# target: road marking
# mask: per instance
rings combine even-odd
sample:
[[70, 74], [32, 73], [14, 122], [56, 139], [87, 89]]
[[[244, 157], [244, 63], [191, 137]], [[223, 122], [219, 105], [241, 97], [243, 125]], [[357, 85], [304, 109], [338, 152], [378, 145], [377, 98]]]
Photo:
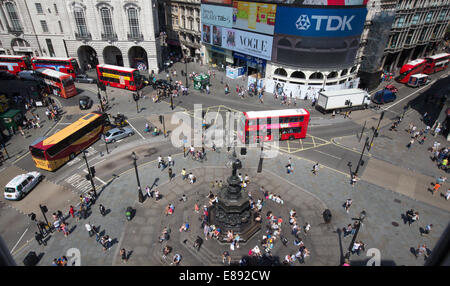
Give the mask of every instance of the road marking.
[[426, 85], [419, 89], [407, 96], [398, 101], [391, 105], [386, 108], [382, 109], [385, 111], [389, 109], [402, 101], [410, 97], [423, 89], [431, 86], [436, 80], [436, 79], [434, 80], [427, 85]]
[[321, 151], [315, 150], [312, 151], [318, 152], [325, 155], [335, 158], [339, 160], [342, 160], [342, 158], [338, 157], [335, 156]]
[[28, 230], [29, 226], [24, 232], [17, 242], [16, 244], [10, 252], [12, 252], [10, 253], [14, 252], [14, 250], [22, 239], [25, 234]]
[[127, 121], [130, 126], [138, 133], [143, 140], [145, 140], [145, 138], [132, 124], [128, 121]]
[[75, 157], [75, 158], [68, 162], [67, 165], [71, 166], [77, 163], [81, 160], [79, 157]]

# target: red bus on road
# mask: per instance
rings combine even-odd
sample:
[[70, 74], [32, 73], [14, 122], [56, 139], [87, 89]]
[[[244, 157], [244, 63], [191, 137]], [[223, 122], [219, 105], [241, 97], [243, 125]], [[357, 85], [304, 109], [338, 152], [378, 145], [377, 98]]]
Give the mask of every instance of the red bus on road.
[[76, 95], [77, 93], [75, 85], [73, 80], [70, 75], [50, 69], [38, 69], [37, 72], [38, 77], [42, 78], [47, 85], [52, 91], [54, 95], [60, 96], [64, 98], [68, 98]]
[[450, 54], [448, 53], [440, 53], [442, 54], [438, 54], [428, 57], [424, 58], [427, 62], [426, 68], [424, 69], [424, 73], [427, 74], [431, 74], [439, 71], [444, 70], [448, 67], [450, 58]]
[[275, 132], [278, 132], [279, 136], [279, 140], [288, 140], [301, 139], [306, 137], [307, 130], [310, 116], [309, 112], [305, 109], [286, 109], [282, 110], [256, 111], [243, 112], [239, 122], [239, 126], [238, 135], [242, 143], [246, 144], [264, 141], [273, 141]]
[[0, 55], [0, 70], [8, 71], [10, 73], [16, 75], [21, 71], [31, 69], [31, 65], [30, 58], [27, 56], [11, 55]]
[[427, 61], [424, 59], [418, 59], [411, 61], [401, 67], [399, 76], [394, 79], [398, 81], [398, 82], [402, 83], [406, 83], [409, 81], [409, 77], [412, 75], [422, 73], [426, 67]]
[[143, 84], [142, 78], [138, 70], [133, 68], [124, 67], [104, 64], [100, 64], [102, 65], [97, 65], [97, 73], [99, 82], [102, 82], [105, 86], [109, 86], [136, 91], [142, 88]]
[[80, 73], [80, 70], [76, 58], [66, 58], [38, 57], [34, 57], [31, 62], [32, 62], [32, 66], [34, 70], [43, 68], [48, 69], [52, 69], [64, 73], [69, 74], [74, 80], [76, 77], [76, 75]]

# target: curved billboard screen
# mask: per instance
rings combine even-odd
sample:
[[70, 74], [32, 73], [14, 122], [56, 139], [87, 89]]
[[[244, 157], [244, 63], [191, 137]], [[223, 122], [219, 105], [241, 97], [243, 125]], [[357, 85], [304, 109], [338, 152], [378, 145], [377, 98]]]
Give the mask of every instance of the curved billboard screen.
[[367, 9], [363, 7], [325, 8], [322, 6], [319, 8], [283, 6], [278, 5], [273, 46], [272, 61], [279, 63], [297, 67], [310, 68], [321, 68], [325, 69], [334, 68], [345, 68], [353, 65], [359, 46], [360, 37], [363, 32]]

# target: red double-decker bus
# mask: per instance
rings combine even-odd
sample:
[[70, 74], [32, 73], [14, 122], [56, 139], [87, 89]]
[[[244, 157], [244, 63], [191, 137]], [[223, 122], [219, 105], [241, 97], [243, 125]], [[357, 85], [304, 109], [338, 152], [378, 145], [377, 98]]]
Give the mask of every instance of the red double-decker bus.
[[431, 74], [439, 71], [444, 70], [448, 67], [450, 59], [450, 54], [448, 53], [440, 53], [442, 54], [438, 54], [428, 57], [424, 58], [427, 62], [426, 68], [424, 69], [424, 73], [427, 74]]
[[[239, 122], [238, 135], [242, 143], [246, 144], [265, 141], [272, 141], [278, 136], [278, 140], [288, 140], [301, 139], [306, 137], [307, 130], [310, 116], [309, 112], [305, 109], [286, 109], [282, 110], [256, 111], [243, 112]], [[278, 132], [277, 136], [274, 135]]]
[[406, 83], [408, 82], [411, 75], [423, 73], [423, 72], [426, 67], [427, 61], [424, 59], [415, 59], [417, 60], [410, 61], [401, 67], [399, 76], [396, 77], [395, 80], [401, 83]]
[[102, 65], [97, 65], [97, 73], [99, 82], [101, 82], [106, 86], [110, 86], [129, 90], [136, 91], [143, 87], [143, 81], [141, 76], [138, 70], [133, 68], [124, 67], [104, 64], [100, 64]]
[[61, 58], [41, 57], [35, 57], [31, 59], [33, 70], [41, 69], [42, 68], [55, 70], [63, 73], [68, 74], [74, 79], [76, 78], [76, 75], [80, 73], [79, 66], [75, 58]]
[[20, 71], [27, 70], [31, 69], [31, 65], [30, 58], [27, 56], [13, 55], [0, 55], [0, 70], [3, 70], [15, 75], [17, 75]]
[[54, 95], [60, 96], [64, 98], [69, 98], [77, 94], [76, 88], [73, 80], [70, 75], [50, 69], [36, 69], [38, 77], [42, 78]]

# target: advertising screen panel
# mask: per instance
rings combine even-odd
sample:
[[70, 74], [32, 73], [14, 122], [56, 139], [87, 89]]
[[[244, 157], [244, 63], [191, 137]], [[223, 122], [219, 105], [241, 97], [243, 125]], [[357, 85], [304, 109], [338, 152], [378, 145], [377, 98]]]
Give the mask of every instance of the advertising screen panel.
[[206, 24], [202, 24], [202, 42], [209, 44], [211, 44], [211, 26]]
[[232, 27], [232, 23], [233, 11], [232, 7], [229, 7], [213, 5], [201, 4], [201, 20], [202, 24], [208, 24], [221, 26], [230, 28]]
[[232, 0], [201, 0], [201, 3], [210, 4], [216, 4], [227, 5], [231, 6], [232, 4]]
[[238, 1], [233, 1], [233, 10], [232, 14], [233, 20], [233, 28], [237, 28], [250, 31], [267, 34], [273, 35], [275, 26], [275, 22], [276, 12], [277, 5], [273, 4]]
[[275, 27], [275, 33], [291, 35], [302, 37], [343, 37], [356, 36], [361, 34], [363, 30], [367, 12], [367, 8], [329, 9], [302, 8], [283, 6], [278, 6], [277, 11]]
[[337, 6], [352, 5], [366, 5], [368, 1], [369, 0], [304, 0], [302, 4], [305, 5], [329, 5], [329, 6], [333, 5]]
[[222, 28], [222, 46], [223, 48], [239, 52], [268, 60], [270, 60], [272, 52], [273, 37], [239, 30], [234, 29]]

